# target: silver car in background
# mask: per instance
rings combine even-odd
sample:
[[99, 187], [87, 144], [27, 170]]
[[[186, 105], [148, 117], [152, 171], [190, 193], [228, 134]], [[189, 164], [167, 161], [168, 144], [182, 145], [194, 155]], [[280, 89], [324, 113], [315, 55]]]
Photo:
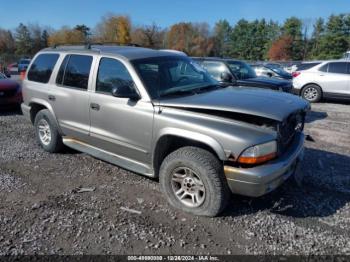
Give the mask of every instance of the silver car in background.
[[336, 60], [332, 61], [324, 61], [306, 70], [296, 71], [293, 75], [293, 80], [294, 92], [310, 102], [319, 102], [322, 98], [345, 99], [350, 99], [350, 61], [346, 60]]

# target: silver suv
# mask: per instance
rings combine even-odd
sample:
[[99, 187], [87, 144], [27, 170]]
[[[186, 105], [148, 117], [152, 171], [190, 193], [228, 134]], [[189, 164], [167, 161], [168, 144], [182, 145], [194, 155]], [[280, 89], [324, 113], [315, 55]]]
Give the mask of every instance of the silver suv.
[[34, 124], [37, 141], [47, 152], [57, 152], [63, 149], [64, 145], [143, 175], [158, 178], [167, 200], [175, 207], [197, 215], [214, 216], [223, 210], [230, 197], [230, 192], [250, 196], [261, 196], [273, 190], [294, 173], [303, 151], [304, 136], [302, 132], [305, 114], [309, 107], [308, 102], [289, 94], [251, 88], [223, 87], [188, 57], [176, 53], [142, 48], [91, 45], [87, 47], [59, 47], [46, 49], [35, 55], [23, 83], [24, 102], [22, 106], [23, 113]]

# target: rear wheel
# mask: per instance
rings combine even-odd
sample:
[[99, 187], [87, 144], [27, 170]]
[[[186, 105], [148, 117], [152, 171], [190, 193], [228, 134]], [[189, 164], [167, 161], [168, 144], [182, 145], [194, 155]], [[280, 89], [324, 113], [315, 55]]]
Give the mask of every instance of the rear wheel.
[[45, 109], [38, 112], [35, 118], [34, 125], [35, 127], [37, 140], [42, 147], [47, 151], [53, 153], [61, 151], [64, 147], [62, 140], [62, 138], [58, 131], [58, 129], [52, 116], [49, 110]]
[[312, 84], [304, 87], [301, 94], [303, 98], [310, 102], [316, 102], [320, 101], [320, 100], [322, 96], [322, 91], [320, 87], [316, 85]]
[[196, 215], [211, 216], [216, 216], [224, 209], [230, 196], [230, 192], [224, 175], [222, 165], [218, 159], [211, 153], [200, 148], [192, 147], [183, 147], [168, 155], [163, 162], [160, 169], [160, 184], [165, 195], [170, 204], [177, 208]]

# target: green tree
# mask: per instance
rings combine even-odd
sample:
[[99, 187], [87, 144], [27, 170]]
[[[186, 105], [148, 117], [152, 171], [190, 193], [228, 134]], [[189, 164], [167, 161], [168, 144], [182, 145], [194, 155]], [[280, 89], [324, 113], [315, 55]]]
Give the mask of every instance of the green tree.
[[286, 36], [290, 36], [292, 39], [292, 44], [290, 47], [291, 51], [290, 49], [291, 59], [294, 60], [302, 60], [304, 52], [305, 40], [303, 39], [302, 28], [303, 25], [301, 20], [299, 18], [295, 17], [291, 17], [286, 20], [282, 28], [282, 34]]
[[87, 42], [89, 38], [90, 34], [91, 36], [90, 29], [90, 28], [83, 24], [79, 25], [76, 25], [73, 29], [79, 32], [83, 35], [84, 39], [84, 42]]
[[215, 56], [218, 56], [223, 57], [228, 56], [229, 42], [232, 28], [227, 20], [220, 20], [215, 24], [214, 31], [214, 48], [213, 52]]
[[313, 26], [313, 33], [312, 33], [310, 46], [311, 46], [310, 54], [310, 58], [317, 58], [317, 57], [320, 52], [320, 42], [322, 37], [323, 37], [325, 29], [324, 20], [323, 18], [318, 18]]
[[20, 23], [18, 27], [16, 29], [15, 39], [16, 43], [16, 54], [19, 55], [30, 55], [32, 51], [32, 41], [29, 30], [28, 29], [24, 24]]
[[320, 51], [316, 58], [323, 59], [334, 59], [341, 58], [344, 52], [346, 52], [349, 48], [349, 34], [347, 24], [348, 16], [342, 14], [340, 15], [334, 15], [330, 16], [327, 22], [325, 31], [324, 36], [321, 37], [319, 45]]

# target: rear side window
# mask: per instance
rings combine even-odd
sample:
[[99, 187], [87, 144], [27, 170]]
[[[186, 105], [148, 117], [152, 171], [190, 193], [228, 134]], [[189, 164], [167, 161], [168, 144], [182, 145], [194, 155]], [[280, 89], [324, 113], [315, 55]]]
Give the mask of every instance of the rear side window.
[[88, 83], [90, 72], [92, 61], [92, 56], [80, 55], [68, 55], [64, 60], [61, 65], [59, 72], [57, 76], [56, 83], [62, 85], [66, 87], [71, 87], [83, 90], [87, 90], [88, 86]]
[[316, 62], [312, 63], [307, 63], [301, 64], [297, 66], [297, 71], [306, 70], [310, 69], [311, 68], [320, 64], [320, 62]]
[[56, 54], [40, 54], [35, 60], [31, 66], [28, 72], [28, 80], [43, 83], [48, 83], [48, 82], [50, 78], [54, 67], [60, 55]]
[[345, 62], [331, 62], [330, 64], [329, 62], [328, 71], [329, 73], [333, 73], [346, 74], [347, 72], [347, 63]]

